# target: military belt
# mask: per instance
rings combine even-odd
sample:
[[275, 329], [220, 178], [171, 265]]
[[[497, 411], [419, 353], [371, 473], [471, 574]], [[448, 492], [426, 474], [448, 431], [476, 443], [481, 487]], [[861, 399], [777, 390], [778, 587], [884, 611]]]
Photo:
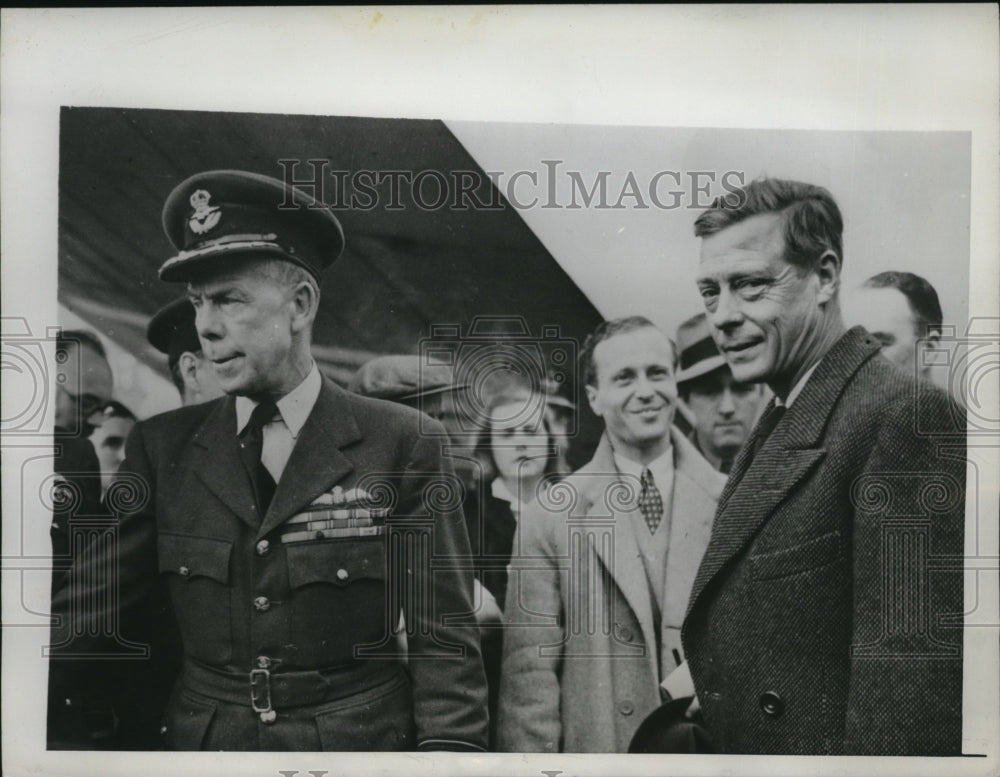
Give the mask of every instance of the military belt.
[[255, 669], [246, 673], [226, 672], [187, 658], [183, 670], [183, 683], [195, 691], [216, 700], [237, 704], [249, 704], [256, 713], [267, 714], [276, 709], [314, 705], [352, 695], [387, 681], [405, 669], [395, 661], [373, 661], [349, 666], [318, 670], [286, 671], [277, 672], [266, 669]]

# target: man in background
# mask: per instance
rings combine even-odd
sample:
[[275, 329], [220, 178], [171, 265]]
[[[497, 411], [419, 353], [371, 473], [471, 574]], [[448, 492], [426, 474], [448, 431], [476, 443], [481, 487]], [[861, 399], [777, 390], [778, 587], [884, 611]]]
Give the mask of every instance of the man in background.
[[677, 381], [680, 398], [693, 417], [692, 428], [689, 438], [714, 468], [724, 474], [728, 474], [738, 451], [746, 439], [757, 417], [764, 393], [762, 384], [737, 382], [712, 338], [705, 314], [700, 313], [682, 323], [678, 329], [676, 342], [679, 352], [680, 368], [677, 374]]
[[147, 329], [147, 339], [156, 349], [167, 356], [171, 378], [185, 406], [206, 402], [224, 395], [209, 361], [204, 356], [195, 326], [195, 311], [187, 297], [182, 297], [160, 309], [151, 320]]
[[89, 438], [95, 449], [101, 471], [102, 498], [124, 458], [125, 442], [137, 418], [124, 404], [112, 399], [103, 410], [101, 425], [95, 428]]
[[880, 343], [883, 355], [910, 375], [929, 380], [931, 365], [923, 355], [940, 341], [943, 316], [936, 289], [925, 279], [910, 272], [885, 271], [870, 278], [847, 300], [845, 317], [849, 324], [864, 326]]

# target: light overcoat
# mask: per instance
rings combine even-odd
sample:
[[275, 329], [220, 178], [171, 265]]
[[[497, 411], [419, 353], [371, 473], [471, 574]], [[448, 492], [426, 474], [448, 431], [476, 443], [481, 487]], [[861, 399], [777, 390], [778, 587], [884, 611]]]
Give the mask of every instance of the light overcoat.
[[499, 717], [499, 746], [507, 752], [626, 752], [633, 733], [645, 717], [661, 703], [658, 642], [672, 669], [672, 648], [680, 649], [679, 626], [701, 556], [707, 544], [716, 503], [724, 481], [676, 429], [670, 430], [675, 467], [663, 615], [659, 638], [655, 630], [654, 605], [638, 543], [645, 539], [634, 528], [645, 528], [636, 506], [640, 482], [618, 472], [606, 434], [590, 462], [562, 482], [553, 484], [548, 492], [522, 514], [515, 537], [505, 611], [504, 654]]

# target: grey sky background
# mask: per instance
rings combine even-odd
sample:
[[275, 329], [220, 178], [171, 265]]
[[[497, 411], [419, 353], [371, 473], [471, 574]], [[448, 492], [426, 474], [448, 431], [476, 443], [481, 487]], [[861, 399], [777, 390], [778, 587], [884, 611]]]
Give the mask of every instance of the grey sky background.
[[[539, 196], [538, 205], [520, 209], [521, 216], [604, 316], [609, 317], [640, 313], [672, 332], [681, 321], [701, 309], [694, 282], [700, 242], [693, 236], [693, 222], [709, 197], [725, 193], [722, 176], [728, 172], [742, 173], [747, 181], [762, 175], [792, 178], [826, 186], [836, 199], [844, 215], [844, 294], [874, 273], [890, 269], [912, 271], [927, 278], [938, 290], [946, 320], [961, 324], [968, 318], [970, 135], [958, 132], [834, 132], [830, 131], [713, 129], [453, 122], [447, 124], [486, 172], [502, 172], [502, 189], [517, 170], [537, 172], [538, 186], [525, 175], [515, 181], [514, 196], [524, 204]], [[600, 171], [607, 171], [607, 203], [614, 206], [632, 171], [647, 209], [638, 208], [635, 196], [622, 198], [623, 209], [585, 207], [577, 209], [541, 207], [549, 202], [569, 205], [574, 191], [568, 171], [577, 171], [585, 184], [591, 188]], [[679, 208], [658, 209], [648, 195], [649, 184], [660, 170], [679, 173], [681, 187], [674, 176], [661, 176], [657, 192], [662, 205], [674, 204], [670, 191], [681, 191]], [[702, 174], [697, 180], [709, 193], [692, 192], [691, 172], [714, 173], [715, 183]], [[554, 166], [555, 198], [550, 197], [547, 177]], [[562, 160], [562, 166], [546, 165], [545, 160]]]

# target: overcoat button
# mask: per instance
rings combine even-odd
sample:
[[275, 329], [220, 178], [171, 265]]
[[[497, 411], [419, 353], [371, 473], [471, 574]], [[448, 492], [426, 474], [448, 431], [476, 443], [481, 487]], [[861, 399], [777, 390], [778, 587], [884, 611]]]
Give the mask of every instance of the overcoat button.
[[254, 599], [254, 605], [255, 609], [259, 612], [266, 612], [270, 607], [270, 603], [267, 597], [259, 596]]
[[625, 716], [629, 716], [633, 714], [634, 710], [634, 707], [632, 703], [628, 701], [624, 701], [620, 703], [618, 708], [620, 713]]
[[761, 695], [759, 702], [762, 711], [767, 715], [773, 717], [777, 717], [781, 715], [784, 709], [784, 700], [775, 691], [768, 691]]
[[264, 539], [257, 543], [256, 548], [256, 552], [258, 556], [264, 556], [269, 552], [270, 548], [270, 544], [268, 540]]
[[190, 571], [189, 567], [183, 565], [179, 567], [178, 572], [180, 575], [186, 577], [190, 575]]
[[267, 656], [261, 655], [256, 658], [256, 665], [258, 669], [269, 669], [272, 664], [272, 660]]
[[342, 568], [337, 570], [336, 575], [338, 579], [342, 581], [347, 579], [349, 577], [349, 573], [346, 569]]

